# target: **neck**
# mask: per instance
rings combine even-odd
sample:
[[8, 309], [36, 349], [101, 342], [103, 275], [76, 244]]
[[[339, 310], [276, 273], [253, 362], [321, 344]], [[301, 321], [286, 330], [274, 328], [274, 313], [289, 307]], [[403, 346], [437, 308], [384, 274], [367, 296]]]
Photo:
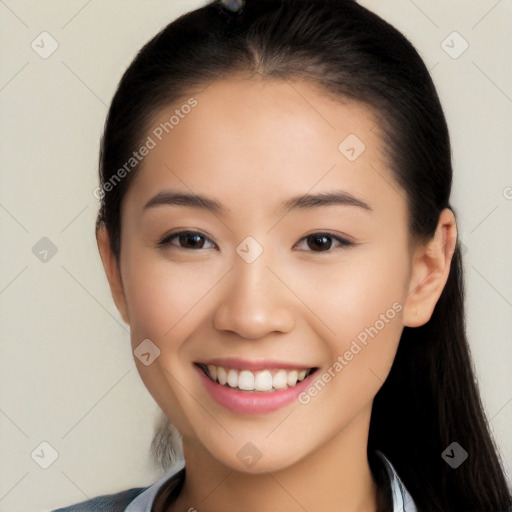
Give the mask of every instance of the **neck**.
[[238, 512], [242, 510], [249, 512], [299, 512], [319, 510], [328, 510], [348, 512], [375, 512], [377, 508], [377, 485], [370, 469], [367, 457], [368, 430], [371, 411], [371, 407], [362, 412], [342, 431], [293, 465], [277, 471], [252, 474], [235, 471], [221, 464], [207, 453], [184, 439], [184, 449], [186, 464], [186, 478], [181, 492], [169, 512], [183, 512], [196, 510], [200, 512]]

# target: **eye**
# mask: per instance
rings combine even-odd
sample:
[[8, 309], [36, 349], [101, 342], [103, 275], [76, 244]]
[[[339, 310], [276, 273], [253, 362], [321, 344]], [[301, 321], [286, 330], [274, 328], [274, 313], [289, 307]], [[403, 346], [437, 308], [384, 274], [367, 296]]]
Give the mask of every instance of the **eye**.
[[[190, 250], [206, 249], [216, 247], [215, 243], [200, 232], [188, 231], [181, 231], [167, 236], [158, 243], [159, 246], [164, 247], [172, 245], [181, 249]], [[340, 247], [350, 247], [356, 244], [329, 232], [317, 232], [309, 235], [300, 240], [298, 245], [305, 241], [310, 251], [307, 252], [330, 252], [333, 245], [337, 243]], [[211, 244], [210, 248], [207, 244]]]
[[[157, 244], [162, 247], [173, 245], [179, 248], [189, 250], [210, 248], [205, 246], [205, 243], [211, 243], [215, 248], [215, 244], [207, 237], [199, 232], [187, 231], [183, 231], [168, 235]], [[172, 242], [177, 239], [177, 243]]]
[[327, 232], [320, 232], [318, 233], [314, 233], [307, 236], [300, 240], [299, 244], [304, 241], [305, 241], [308, 246], [311, 250], [310, 252], [329, 252], [333, 244], [333, 241], [338, 243], [342, 247], [350, 247], [355, 245], [354, 243], [347, 240], [331, 233]]

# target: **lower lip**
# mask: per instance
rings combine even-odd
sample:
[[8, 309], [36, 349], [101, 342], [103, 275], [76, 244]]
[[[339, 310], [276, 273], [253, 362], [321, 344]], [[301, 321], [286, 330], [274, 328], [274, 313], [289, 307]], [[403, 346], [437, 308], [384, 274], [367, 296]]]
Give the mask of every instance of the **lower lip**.
[[310, 375], [295, 386], [282, 390], [271, 392], [248, 392], [222, 385], [209, 379], [200, 368], [196, 368], [206, 389], [217, 403], [235, 413], [248, 414], [262, 414], [269, 413], [284, 407], [297, 399], [300, 394], [310, 385], [310, 378], [313, 374]]

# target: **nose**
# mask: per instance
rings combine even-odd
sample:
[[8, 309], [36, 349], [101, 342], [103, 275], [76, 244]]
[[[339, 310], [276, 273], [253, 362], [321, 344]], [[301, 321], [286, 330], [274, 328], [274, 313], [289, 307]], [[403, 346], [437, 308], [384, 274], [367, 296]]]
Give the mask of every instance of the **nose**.
[[221, 299], [218, 303], [214, 316], [214, 327], [220, 331], [230, 331], [245, 339], [259, 339], [271, 333], [281, 333], [290, 332], [295, 324], [295, 313], [298, 309], [293, 304], [293, 294], [270, 267], [264, 253], [255, 262], [248, 263], [236, 255], [233, 267], [225, 281]]

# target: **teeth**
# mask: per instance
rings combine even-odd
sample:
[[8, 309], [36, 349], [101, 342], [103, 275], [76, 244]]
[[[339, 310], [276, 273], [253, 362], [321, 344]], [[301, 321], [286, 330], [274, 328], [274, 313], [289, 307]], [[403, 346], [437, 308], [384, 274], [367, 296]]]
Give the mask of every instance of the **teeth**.
[[298, 371], [294, 370], [290, 371], [292, 372], [288, 372], [287, 377], [287, 385], [291, 387], [296, 385], [298, 377]]
[[232, 368], [228, 369], [221, 366], [211, 365], [207, 365], [207, 372], [210, 379], [222, 385], [227, 385], [232, 388], [237, 388], [244, 391], [249, 391], [268, 392], [286, 389], [289, 387], [293, 387], [299, 382], [305, 379], [310, 373], [310, 369], [303, 369], [287, 370], [283, 369], [275, 370], [262, 370], [254, 372], [249, 370], [237, 370]]
[[[259, 372], [256, 376], [254, 380], [254, 385], [253, 389], [257, 391], [271, 391], [273, 386], [273, 379], [271, 373], [267, 370]], [[244, 370], [241, 374], [245, 372]], [[247, 373], [252, 373], [251, 371]]]
[[227, 382], [229, 386], [233, 388], [238, 387], [238, 373], [237, 371], [233, 369], [229, 369], [227, 373]]
[[279, 370], [274, 376], [272, 380], [273, 384], [273, 387], [278, 390], [287, 388], [287, 374], [285, 370]]
[[[222, 367], [216, 367], [217, 369], [217, 380], [219, 384], [224, 385], [227, 383], [227, 374], [226, 370]], [[213, 381], [213, 376], [212, 379]]]
[[217, 367], [213, 365], [207, 365], [208, 371], [213, 381], [217, 379]]
[[[255, 377], [253, 373], [246, 370], [244, 370], [239, 373], [238, 378], [238, 387], [243, 390], [247, 390], [249, 391], [255, 389]], [[229, 373], [233, 372], [236, 374], [236, 370], [230, 370]]]

